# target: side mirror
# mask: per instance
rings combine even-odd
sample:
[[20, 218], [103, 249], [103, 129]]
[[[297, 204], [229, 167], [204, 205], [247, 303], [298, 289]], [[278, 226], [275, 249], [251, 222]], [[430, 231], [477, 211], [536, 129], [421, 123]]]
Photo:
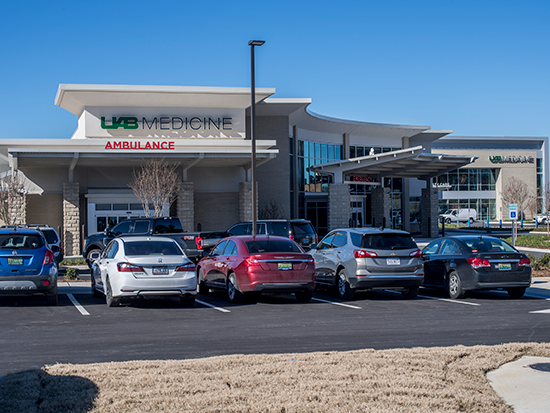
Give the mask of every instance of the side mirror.
[[101, 254], [100, 252], [92, 252], [90, 255], [90, 261], [93, 262], [97, 261], [100, 258]]
[[209, 256], [211, 251], [212, 250], [203, 250], [201, 253], [201, 257], [204, 258]]

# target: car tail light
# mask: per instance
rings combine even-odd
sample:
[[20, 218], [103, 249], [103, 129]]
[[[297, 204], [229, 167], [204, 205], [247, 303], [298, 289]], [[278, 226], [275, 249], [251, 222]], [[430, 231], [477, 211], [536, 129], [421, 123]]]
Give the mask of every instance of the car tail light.
[[249, 256], [245, 261], [245, 265], [249, 266], [254, 265], [260, 265], [258, 260], [256, 256]]
[[51, 283], [47, 280], [43, 280], [42, 282], [44, 286], [49, 286], [50, 284]]
[[414, 251], [409, 254], [412, 257], [421, 257], [422, 255], [422, 251], [419, 249]]
[[318, 236], [319, 235], [315, 234], [315, 243], [318, 243]]
[[290, 234], [289, 237], [289, 239], [294, 240], [294, 235]]
[[379, 256], [374, 252], [363, 250], [354, 250], [354, 257], [357, 258], [373, 258]]
[[489, 260], [485, 259], [477, 258], [468, 258], [467, 261], [470, 265], [471, 267], [475, 269], [485, 267], [489, 267], [491, 266]]
[[308, 257], [307, 262], [309, 264], [315, 264], [315, 261], [313, 257]]
[[117, 263], [117, 267], [119, 272], [145, 272], [142, 267], [132, 264], [125, 262], [120, 262], [122, 263]]
[[531, 262], [529, 258], [527, 257], [525, 257], [520, 259], [519, 266], [531, 267], [530, 266], [530, 262]]
[[198, 250], [202, 250], [203, 249], [202, 242], [203, 238], [198, 236], [196, 237], [195, 238], [195, 242]]
[[44, 258], [43, 265], [48, 265], [53, 263], [54, 261], [54, 256], [52, 251], [51, 250], [47, 250]]
[[196, 269], [196, 267], [194, 263], [190, 262], [183, 265], [176, 267], [176, 272], [194, 272]]

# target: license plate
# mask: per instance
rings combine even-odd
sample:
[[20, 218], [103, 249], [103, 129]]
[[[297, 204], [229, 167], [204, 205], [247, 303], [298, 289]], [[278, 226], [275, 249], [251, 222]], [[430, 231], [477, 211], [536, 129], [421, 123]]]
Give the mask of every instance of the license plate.
[[167, 275], [168, 273], [168, 268], [166, 267], [153, 267], [153, 275]]
[[400, 258], [387, 258], [387, 265], [400, 265]]
[[278, 269], [281, 270], [291, 270], [292, 268], [292, 263], [278, 263]]
[[509, 263], [499, 263], [498, 265], [498, 269], [501, 270], [511, 270], [511, 264]]
[[8, 261], [7, 259], [8, 265], [22, 265], [23, 263], [23, 258], [21, 257], [8, 257]]

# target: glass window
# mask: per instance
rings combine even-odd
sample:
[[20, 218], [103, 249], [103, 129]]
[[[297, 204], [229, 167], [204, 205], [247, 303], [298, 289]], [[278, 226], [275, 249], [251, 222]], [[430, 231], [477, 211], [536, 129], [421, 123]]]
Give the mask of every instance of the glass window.
[[179, 233], [183, 232], [180, 220], [170, 219], [158, 219], [155, 221], [154, 234], [171, 233]]
[[245, 244], [250, 254], [267, 253], [287, 252], [288, 253], [294, 252], [295, 253], [302, 253], [302, 251], [294, 241], [290, 240], [271, 239], [259, 240], [257, 239], [252, 241], [246, 241]]
[[338, 232], [333, 241], [333, 245], [335, 248], [339, 248], [345, 246], [347, 242], [346, 232]]
[[314, 158], [319, 159], [321, 158], [321, 145], [320, 143], [316, 143], [314, 144], [315, 148], [315, 154]]
[[227, 242], [227, 240], [223, 240], [217, 244], [209, 255], [212, 256], [217, 256], [221, 255]]
[[112, 242], [111, 247], [108, 252], [107, 254], [107, 258], [115, 258], [116, 255], [119, 249], [119, 245], [117, 241], [113, 241], [115, 242]]
[[349, 150], [350, 150], [349, 158], [351, 159], [356, 157], [356, 150], [355, 146], [350, 146]]
[[126, 220], [128, 221], [123, 221], [119, 224], [114, 227], [112, 231], [113, 232], [115, 236], [119, 236], [123, 234], [127, 234], [130, 233], [131, 228], [132, 224], [132, 221]]
[[128, 210], [128, 204], [126, 203], [117, 203], [113, 204], [113, 210]]
[[137, 234], [143, 234], [148, 232], [149, 230], [150, 221], [148, 220], [136, 220], [135, 222], [134, 233]]
[[337, 145], [336, 147], [335, 145], [335, 159], [337, 160], [341, 160], [342, 158], [342, 147], [341, 145]]
[[228, 230], [229, 234], [232, 235], [238, 236], [240, 235], [251, 234], [251, 224], [249, 223], [241, 223], [235, 225]]
[[335, 160], [335, 145], [329, 145], [328, 148], [328, 157], [331, 161]]
[[364, 148], [365, 147], [359, 147], [359, 145], [356, 149], [356, 156], [359, 157], [363, 157], [365, 155]]
[[300, 156], [305, 156], [304, 149], [306, 146], [307, 148], [307, 143], [304, 147], [304, 141], [299, 140], [298, 145], [299, 145], [298, 148], [299, 153], [297, 154]]
[[275, 235], [279, 236], [288, 237], [290, 233], [289, 223], [286, 221], [282, 222], [271, 222], [270, 225], [269, 234], [271, 235]]
[[440, 253], [442, 255], [454, 255], [458, 253], [458, 247], [456, 243], [451, 240], [445, 240]]
[[409, 235], [394, 233], [379, 233], [375, 234], [364, 234], [361, 243], [362, 248], [382, 250], [411, 249], [418, 248], [416, 244]]
[[4, 234], [0, 235], [0, 249], [38, 249], [43, 247], [44, 243], [43, 238], [39, 235], [31, 235], [12, 233], [14, 234]]
[[423, 251], [423, 255], [431, 255], [436, 254], [436, 253], [438, 249], [441, 244], [442, 240], [439, 240], [432, 243], [425, 247]]
[[473, 238], [461, 239], [472, 253], [479, 252], [517, 252], [512, 246], [504, 241], [496, 238], [471, 237]]
[[43, 229], [41, 230], [45, 237], [49, 245], [54, 244], [55, 244], [60, 241], [55, 230], [53, 229]]
[[96, 204], [96, 208], [95, 206], [96, 211], [100, 211], [111, 210], [111, 205], [110, 203], [108, 204]]
[[237, 247], [235, 242], [233, 241], [228, 241], [224, 249], [223, 255], [237, 255]]
[[319, 244], [317, 249], [325, 249], [332, 248], [332, 243], [336, 234], [334, 231], [333, 233], [331, 233], [324, 238], [323, 238]]
[[149, 241], [128, 241], [124, 243], [125, 256], [146, 256], [150, 255], [173, 256], [181, 256], [182, 252], [181, 251], [175, 242], [165, 241], [157, 241], [153, 242]]
[[321, 147], [321, 158], [326, 160], [327, 159], [329, 158], [328, 153], [328, 145], [326, 144], [322, 144]]

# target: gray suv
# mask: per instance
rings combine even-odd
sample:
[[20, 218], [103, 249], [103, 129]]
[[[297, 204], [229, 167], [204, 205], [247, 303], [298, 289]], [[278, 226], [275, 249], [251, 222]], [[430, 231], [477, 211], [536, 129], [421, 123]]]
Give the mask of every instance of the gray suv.
[[422, 253], [409, 233], [397, 230], [370, 228], [347, 228], [332, 231], [316, 245], [312, 245], [310, 253], [314, 258], [316, 271], [316, 281], [319, 286], [325, 286], [336, 288], [340, 298], [348, 300], [352, 299], [356, 290], [389, 289], [401, 291], [405, 298], [415, 298], [420, 286], [423, 282], [424, 276]]

